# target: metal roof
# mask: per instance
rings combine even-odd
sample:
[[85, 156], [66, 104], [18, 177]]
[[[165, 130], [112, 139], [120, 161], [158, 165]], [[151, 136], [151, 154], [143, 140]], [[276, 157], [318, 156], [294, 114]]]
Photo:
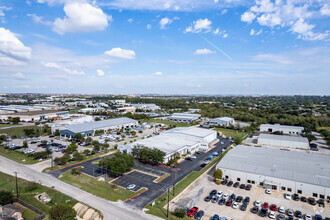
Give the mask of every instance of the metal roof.
[[300, 182], [316, 185], [327, 187], [330, 187], [330, 156], [318, 154], [294, 151], [287, 151], [278, 149], [246, 146], [239, 145], [228, 152], [224, 158], [218, 163], [217, 168], [224, 169], [233, 170], [261, 175]]
[[211, 122], [214, 121], [224, 121], [229, 122], [234, 121], [234, 119], [229, 117], [217, 117], [219, 118], [215, 118], [210, 120]]
[[259, 139], [270, 139], [282, 141], [289, 141], [296, 142], [309, 143], [308, 139], [306, 137], [296, 136], [281, 135], [269, 134], [265, 134], [261, 133], [258, 138]]
[[274, 128], [281, 129], [295, 129], [304, 130], [304, 127], [298, 126], [290, 126], [286, 125], [274, 124], [261, 124], [260, 127]]
[[69, 130], [75, 133], [82, 133], [82, 132], [94, 130], [101, 129], [114, 126], [119, 126], [132, 123], [137, 123], [137, 121], [129, 118], [123, 117], [124, 118], [108, 119], [110, 120], [97, 121], [85, 123], [68, 125], [64, 126], [59, 130]]

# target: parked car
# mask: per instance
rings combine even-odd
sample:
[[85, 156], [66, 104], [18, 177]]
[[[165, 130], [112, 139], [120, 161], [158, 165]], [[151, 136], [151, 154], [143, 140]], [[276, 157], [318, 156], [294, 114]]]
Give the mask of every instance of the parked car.
[[317, 214], [316, 216], [315, 214], [315, 220], [322, 220], [322, 216]]
[[317, 202], [319, 205], [319, 207], [325, 207], [325, 204], [323, 199], [319, 199]]
[[212, 196], [208, 195], [209, 196], [205, 197], [204, 201], [209, 202], [212, 198]]
[[300, 201], [303, 202], [307, 202], [307, 198], [303, 196], [301, 198], [300, 196]]
[[266, 202], [264, 202], [263, 207], [264, 208], [268, 209], [269, 208], [269, 204]]
[[242, 204], [240, 208], [241, 211], [246, 211], [247, 205], [246, 204]]
[[295, 213], [295, 217], [300, 218], [302, 218], [302, 212], [298, 210], [296, 210]]
[[245, 184], [242, 184], [238, 187], [241, 189], [245, 189]]
[[217, 203], [217, 202], [219, 198], [219, 196], [215, 196], [211, 201], [213, 203]]
[[187, 157], [186, 160], [190, 161], [194, 160], [190, 157]]
[[294, 214], [294, 213], [292, 209], [288, 209], [287, 212], [288, 217], [289, 216], [293, 216]]
[[268, 209], [266, 208], [262, 208], [260, 211], [259, 215], [262, 217], [263, 217], [267, 216], [268, 212]]
[[217, 194], [217, 190], [212, 190], [209, 195], [212, 196], [216, 195]]
[[223, 192], [222, 191], [218, 191], [216, 195], [220, 197], [219, 198], [223, 195]]
[[219, 220], [220, 219], [219, 216], [220, 215], [214, 214], [212, 218], [212, 220]]
[[299, 196], [296, 192], [294, 195], [293, 193], [293, 200], [295, 201], [299, 201]]
[[285, 220], [285, 215], [283, 214], [279, 214], [277, 219], [280, 220]]
[[273, 211], [277, 211], [277, 206], [274, 204], [273, 203], [270, 207], [271, 210]]
[[204, 211], [200, 210], [201, 211], [198, 211], [194, 217], [194, 218], [198, 220], [202, 218], [204, 215]]
[[237, 196], [236, 200], [235, 201], [239, 203], [243, 200], [243, 197], [241, 196]]
[[223, 199], [226, 199], [224, 200], [228, 199], [229, 195], [228, 194], [224, 194], [223, 197]]
[[261, 206], [261, 201], [260, 200], [256, 200], [254, 203], [254, 205], [258, 207]]
[[226, 185], [227, 183], [227, 179], [224, 179], [221, 183], [222, 185]]
[[252, 185], [251, 184], [247, 184], [245, 188], [245, 190], [249, 191], [250, 189], [251, 191]]
[[268, 217], [272, 219], [275, 219], [275, 212], [274, 211], [270, 211]]
[[282, 206], [281, 205], [278, 209], [278, 212], [283, 213], [285, 213], [285, 208]]
[[235, 202], [232, 204], [232, 208], [237, 209], [239, 205], [237, 202]]
[[248, 205], [250, 201], [250, 197], [246, 197], [243, 202], [243, 204]]
[[312, 205], [316, 205], [316, 200], [314, 198], [310, 197], [308, 199], [308, 203]]
[[258, 213], [259, 209], [257, 206], [254, 206], [251, 210], [251, 212], [255, 214]]
[[235, 200], [236, 198], [236, 196], [233, 192], [230, 196], [231, 201], [232, 200]]
[[226, 206], [231, 206], [233, 201], [233, 200], [230, 199], [226, 202]]
[[187, 216], [190, 217], [192, 217], [198, 212], [199, 208], [198, 207], [194, 207], [192, 208], [187, 212]]
[[194, 159], [198, 158], [196, 156], [192, 155], [191, 154], [190, 158]]
[[235, 188], [237, 188], [239, 186], [239, 182], [235, 182], [233, 186]]
[[233, 181], [229, 181], [227, 184], [228, 187], [231, 187], [233, 185]]
[[135, 184], [131, 184], [126, 187], [128, 189], [126, 190], [131, 190], [135, 188], [137, 186]]
[[266, 189], [265, 192], [267, 194], [271, 194], [271, 189]]
[[291, 200], [291, 194], [289, 193], [285, 193], [284, 195], [285, 199], [290, 200]]
[[225, 203], [225, 198], [224, 200], [223, 198], [219, 200], [218, 204], [220, 205], [224, 205]]

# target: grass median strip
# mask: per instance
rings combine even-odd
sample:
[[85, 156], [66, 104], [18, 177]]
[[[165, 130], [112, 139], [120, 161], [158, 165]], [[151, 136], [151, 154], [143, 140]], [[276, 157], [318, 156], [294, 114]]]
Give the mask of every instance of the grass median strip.
[[[219, 156], [213, 160], [213, 161], [200, 171], [194, 171], [187, 176], [185, 178], [175, 185], [174, 190], [175, 194], [173, 197], [173, 189], [171, 190], [170, 197], [170, 201], [177, 195], [183, 191], [185, 189], [194, 181], [205, 172], [210, 168], [220, 161], [231, 148], [229, 148]], [[166, 192], [161, 196], [155, 200], [155, 205], [153, 206], [150, 204], [144, 208], [148, 209], [147, 213], [150, 214], [163, 218], [166, 218], [166, 209], [162, 208], [167, 204], [167, 198], [168, 196]], [[183, 219], [175, 216], [171, 213], [170, 212], [168, 220], [169, 219], [173, 219], [174, 220], [179, 219]]]
[[61, 177], [59, 178], [60, 180], [79, 188], [96, 196], [112, 201], [118, 201], [120, 200], [125, 201], [125, 200], [130, 198], [141, 192], [142, 188], [137, 192], [127, 190], [121, 187], [119, 187], [113, 184], [103, 181], [98, 181], [94, 178], [90, 176], [84, 174], [76, 175], [78, 176], [74, 175], [71, 174], [71, 170], [68, 171], [64, 173], [63, 173]]
[[17, 151], [8, 149], [5, 149], [2, 145], [0, 148], [0, 155], [9, 159], [15, 161], [19, 163], [26, 164], [34, 164], [40, 162], [31, 157], [29, 157], [22, 152]]

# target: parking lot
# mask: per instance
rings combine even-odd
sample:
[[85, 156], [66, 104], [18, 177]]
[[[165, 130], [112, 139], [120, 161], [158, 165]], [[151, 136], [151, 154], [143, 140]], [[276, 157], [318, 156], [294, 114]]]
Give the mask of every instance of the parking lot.
[[123, 176], [114, 182], [118, 185], [124, 188], [133, 183], [137, 186], [133, 189], [133, 191], [137, 191], [142, 188], [145, 187], [149, 188], [150, 186], [157, 177], [153, 176], [143, 173], [136, 171], [132, 171], [134, 172], [130, 172], [130, 173]]
[[[286, 210], [289, 209], [298, 210], [305, 214], [307, 213], [312, 215], [319, 214], [324, 217], [330, 217], [330, 204], [325, 203], [325, 208], [320, 207], [317, 205], [313, 206], [305, 202], [290, 200], [286, 200], [284, 197], [284, 192], [276, 191], [272, 191], [271, 195], [266, 194], [264, 188], [253, 185], [250, 191], [243, 189], [225, 186], [223, 185], [216, 185], [212, 176], [214, 170], [211, 170], [208, 175], [194, 183], [179, 196], [172, 200], [170, 207], [172, 211], [176, 208], [189, 208], [196, 206], [205, 212], [203, 219], [210, 219], [214, 214], [218, 214], [221, 217], [225, 217], [229, 219], [264, 219], [256, 214], [251, 213], [250, 209], [254, 207], [254, 203], [257, 199], [261, 201], [261, 205], [266, 201], [270, 207], [273, 203], [278, 206], [283, 206]], [[218, 203], [206, 202], [204, 200], [209, 194], [214, 189], [230, 196], [233, 192], [236, 196], [242, 196], [243, 198], [250, 197], [250, 202], [247, 207], [246, 211], [241, 211], [240, 208], [242, 202], [239, 203], [239, 207], [235, 210], [232, 206], [220, 205]], [[276, 216], [280, 213], [276, 210]]]

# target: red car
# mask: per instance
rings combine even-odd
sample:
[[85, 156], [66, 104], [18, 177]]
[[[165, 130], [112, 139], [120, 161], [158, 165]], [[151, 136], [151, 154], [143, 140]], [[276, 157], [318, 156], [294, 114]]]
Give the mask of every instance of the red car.
[[266, 201], [263, 205], [263, 208], [268, 209], [269, 205]]
[[192, 208], [187, 212], [187, 216], [190, 217], [192, 217], [198, 212], [199, 208], [195, 207]]
[[274, 204], [273, 203], [270, 207], [271, 210], [273, 211], [277, 211], [277, 206]]
[[64, 153], [67, 153], [67, 150], [63, 150], [60, 152]]
[[226, 206], [231, 206], [233, 201], [233, 200], [230, 199], [226, 202]]

